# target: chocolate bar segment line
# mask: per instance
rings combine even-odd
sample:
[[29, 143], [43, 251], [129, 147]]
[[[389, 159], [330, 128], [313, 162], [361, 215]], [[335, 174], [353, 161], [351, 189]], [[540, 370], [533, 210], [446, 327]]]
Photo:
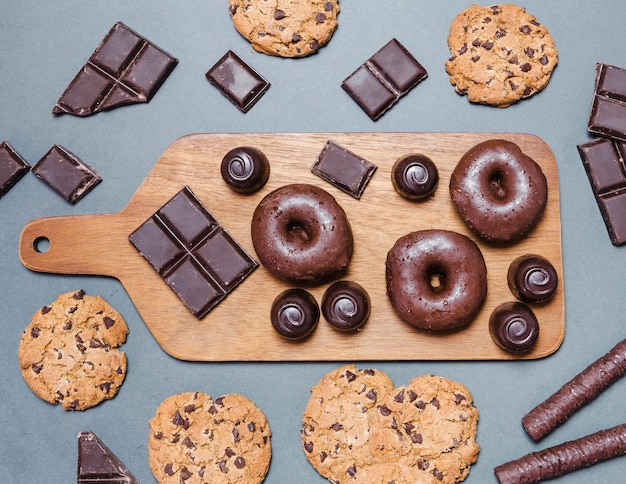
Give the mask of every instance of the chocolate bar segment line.
[[493, 470], [500, 484], [536, 483], [548, 479], [552, 479], [615, 457], [626, 454], [626, 423], [590, 434], [586, 436], [535, 452], [530, 453], [520, 458], [498, 466]]
[[578, 410], [598, 396], [603, 390], [622, 376], [626, 370], [626, 339], [619, 343], [606, 354], [591, 364], [547, 399], [532, 410], [522, 418], [522, 424], [527, 433], [537, 442], [557, 427]]

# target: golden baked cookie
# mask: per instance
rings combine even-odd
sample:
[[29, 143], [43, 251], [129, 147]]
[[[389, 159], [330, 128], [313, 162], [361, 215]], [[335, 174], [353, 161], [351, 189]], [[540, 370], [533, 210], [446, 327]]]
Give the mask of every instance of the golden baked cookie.
[[329, 41], [337, 27], [337, 16], [340, 9], [337, 0], [313, 0], [305, 2], [294, 0], [229, 0], [230, 13], [234, 26], [239, 33], [251, 42], [252, 47], [259, 52], [270, 55], [286, 57], [300, 57], [309, 55], [314, 53]]
[[545, 88], [558, 61], [558, 56], [554, 41], [547, 29], [523, 8], [513, 4], [501, 4], [490, 6], [480, 6], [474, 4], [463, 11], [452, 22], [448, 39], [451, 56], [444, 66], [458, 94], [467, 94], [469, 101], [501, 107], [506, 107], [524, 98], [531, 96]]
[[162, 401], [149, 423], [149, 463], [154, 476], [160, 484], [201, 484], [262, 483], [267, 473], [271, 459], [271, 431], [265, 416], [253, 402], [240, 394], [229, 394], [214, 400], [207, 394], [200, 392], [186, 392], [173, 395]]
[[386, 374], [378, 370], [368, 369], [358, 369], [353, 365], [346, 365], [325, 375], [311, 390], [311, 394], [303, 416], [301, 434], [301, 440], [305, 456], [319, 473], [334, 483], [351, 482], [358, 473], [360, 468], [373, 463], [369, 445], [370, 427], [369, 417], [386, 393], [394, 388], [393, 382]]
[[45, 306], [34, 314], [31, 322], [22, 333], [18, 354], [19, 362], [24, 379], [35, 394], [44, 400], [54, 404], [60, 404], [66, 410], [84, 410], [115, 396], [125, 377], [126, 371], [126, 355], [117, 348], [125, 342], [128, 331], [127, 324], [120, 314], [99, 296], [89, 296], [81, 290], [60, 295], [52, 304]]
[[469, 473], [470, 467], [477, 459], [480, 448], [476, 441], [478, 410], [473, 406], [472, 396], [466, 387], [456, 381], [433, 375], [424, 375], [411, 380], [408, 385], [392, 390], [377, 406], [377, 411], [372, 414], [370, 440], [372, 454], [377, 462], [394, 462], [426, 471], [442, 483], [453, 483], [463, 481]]

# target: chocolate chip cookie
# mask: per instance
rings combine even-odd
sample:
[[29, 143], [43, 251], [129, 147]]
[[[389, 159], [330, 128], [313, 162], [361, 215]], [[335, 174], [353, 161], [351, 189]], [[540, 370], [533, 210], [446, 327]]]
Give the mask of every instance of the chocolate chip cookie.
[[261, 483], [265, 478], [271, 461], [271, 431], [265, 416], [253, 402], [240, 394], [229, 394], [214, 400], [207, 394], [200, 392], [186, 392], [173, 395], [162, 401], [149, 423], [149, 463], [154, 476], [160, 484], [176, 483], [199, 484]]
[[60, 295], [53, 303], [42, 308], [33, 315], [31, 322], [22, 333], [18, 354], [19, 362], [24, 379], [35, 394], [44, 400], [54, 404], [59, 404], [66, 410], [84, 410], [116, 395], [125, 377], [126, 371], [126, 355], [117, 348], [125, 342], [128, 331], [127, 324], [120, 314], [100, 296], [90, 296], [81, 290]]
[[296, 0], [229, 0], [230, 13], [234, 26], [239, 33], [251, 42], [252, 47], [259, 52], [270, 55], [286, 57], [303, 57], [314, 53], [329, 41], [337, 27], [337, 16], [340, 9], [337, 0], [314, 0], [303, 2]]
[[452, 22], [448, 39], [451, 56], [445, 65], [450, 81], [458, 93], [467, 95], [470, 101], [500, 107], [506, 107], [522, 99], [529, 97], [545, 88], [558, 61], [558, 56], [554, 41], [547, 29], [523, 8], [513, 4], [501, 4], [490, 6], [472, 5], [459, 14]]

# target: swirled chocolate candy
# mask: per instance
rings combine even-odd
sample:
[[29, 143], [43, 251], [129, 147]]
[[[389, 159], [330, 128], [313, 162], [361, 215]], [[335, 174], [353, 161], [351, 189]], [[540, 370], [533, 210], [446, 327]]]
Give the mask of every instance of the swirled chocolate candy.
[[270, 164], [265, 154], [260, 150], [254, 147], [242, 146], [230, 150], [223, 158], [221, 165], [221, 175], [224, 181], [235, 191], [239, 193], [248, 194], [255, 192], [264, 186], [268, 179], [270, 172]]
[[294, 288], [283, 291], [272, 303], [271, 312], [271, 322], [276, 331], [285, 338], [295, 340], [304, 338], [312, 333], [318, 325], [320, 313], [319, 307], [314, 297], [306, 290], [299, 288]]
[[522, 353], [528, 351], [534, 346], [539, 334], [539, 326], [536, 318], [533, 312], [526, 304], [519, 302], [507, 302], [496, 307], [491, 316], [489, 322], [489, 326], [490, 334], [494, 342], [503, 349], [512, 353]]
[[344, 280], [333, 283], [325, 292], [322, 299], [321, 309], [324, 317], [334, 328], [343, 331], [349, 331], [357, 329], [363, 326], [367, 320], [370, 314], [370, 299], [366, 290], [356, 282]]
[[511, 291], [518, 299], [528, 303], [537, 303], [544, 302], [550, 299], [556, 291], [558, 284], [558, 275], [553, 265], [547, 259], [538, 255], [528, 254], [519, 257], [514, 260], [509, 267], [507, 277], [508, 284]]
[[392, 184], [397, 193], [408, 200], [422, 200], [432, 195], [438, 184], [438, 171], [433, 161], [427, 156], [420, 154], [410, 154], [401, 157], [395, 162], [392, 171]]

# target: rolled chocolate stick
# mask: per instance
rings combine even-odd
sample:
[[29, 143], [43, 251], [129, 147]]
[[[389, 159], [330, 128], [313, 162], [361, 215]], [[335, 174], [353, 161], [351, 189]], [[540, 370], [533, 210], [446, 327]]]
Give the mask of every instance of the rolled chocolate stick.
[[528, 413], [522, 419], [522, 424], [527, 433], [537, 442], [553, 430], [579, 409], [595, 398], [607, 387], [623, 375], [626, 370], [626, 340], [623, 340], [605, 355], [591, 364], [584, 370], [564, 385], [555, 393]]
[[518, 459], [506, 463], [496, 467], [494, 472], [500, 484], [511, 484], [534, 483], [549, 479], [555, 478], [562, 475], [626, 453], [626, 424], [622, 424], [612, 428], [599, 431], [575, 440], [570, 441], [539, 451], [530, 453]]

